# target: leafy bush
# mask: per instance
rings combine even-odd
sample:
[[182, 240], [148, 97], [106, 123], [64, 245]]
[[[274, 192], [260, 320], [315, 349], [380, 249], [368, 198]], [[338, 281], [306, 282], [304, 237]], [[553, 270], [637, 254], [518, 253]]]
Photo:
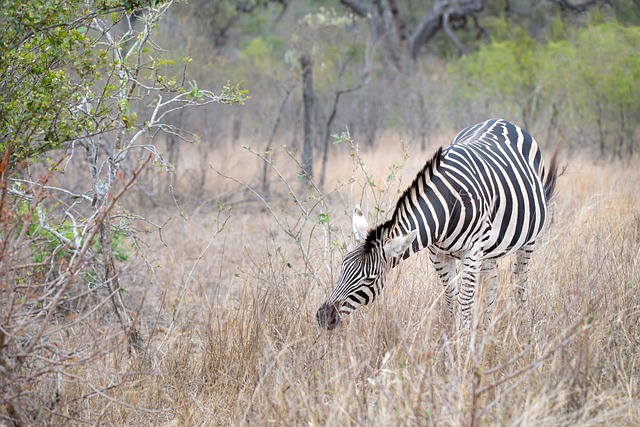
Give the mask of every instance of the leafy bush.
[[[530, 123], [535, 119], [536, 105], [542, 79], [540, 65], [540, 54], [537, 43], [520, 27], [511, 32], [497, 31], [498, 35], [494, 38], [490, 44], [482, 46], [478, 52], [461, 58], [449, 67], [458, 77], [463, 84], [462, 89], [466, 97], [485, 99], [486, 103], [494, 108], [498, 105], [503, 106], [506, 116], [512, 116], [517, 115], [527, 129]], [[505, 21], [500, 21], [498, 27], [502, 27], [507, 25]], [[504, 32], [506, 38], [499, 37]]]
[[575, 111], [582, 122], [597, 130], [597, 139], [602, 155], [608, 150], [621, 158], [624, 149], [630, 155], [634, 149], [634, 134], [640, 120], [640, 28], [623, 26], [614, 21], [607, 21], [576, 31], [564, 45], [565, 58], [551, 57], [566, 71], [558, 74], [563, 78], [559, 83], [565, 87], [567, 92], [567, 105], [570, 111]]
[[[63, 378], [75, 384], [92, 381], [68, 372], [104, 357], [144, 348], [137, 315], [126, 307], [120, 282], [123, 268], [118, 263], [129, 259], [129, 242], [138, 243], [134, 221], [147, 221], [145, 217], [121, 211], [120, 203], [153, 158], [155, 164], [172, 170], [152, 140], [160, 133], [180, 134], [181, 129], [168, 123], [170, 113], [210, 103], [243, 103], [248, 94], [236, 84], [228, 83], [218, 96], [185, 79], [187, 57], [180, 64], [164, 57], [163, 52], [153, 40], [156, 27], [174, 1], [59, 1], [6, 2], [0, 12], [0, 150], [0, 327], [0, 419], [14, 425], [46, 424], [46, 414], [59, 404]], [[99, 321], [100, 328], [87, 327], [88, 319]], [[142, 6], [144, 10], [135, 15], [130, 11]], [[47, 167], [34, 164], [43, 160]]]
[[609, 151], [619, 156], [634, 152], [634, 134], [640, 121], [640, 28], [623, 25], [614, 20], [603, 21], [595, 15], [587, 26], [567, 31], [555, 27], [548, 42], [538, 43], [520, 28], [506, 30], [506, 21], [497, 21], [495, 35], [491, 42], [472, 54], [450, 64], [449, 70], [459, 82], [458, 95], [463, 103], [470, 102], [491, 115], [509, 117], [520, 122], [528, 128], [540, 121], [546, 122], [559, 117], [564, 136], [581, 144], [598, 145], [602, 154]]
[[[89, 13], [79, 14], [85, 2], [76, 0], [68, 1], [59, 0], [44, 2], [9, 0], [0, 10], [0, 23], [2, 27], [0, 42], [0, 104], [0, 148], [2, 152], [11, 148], [13, 162], [28, 159], [35, 160], [38, 154], [43, 153], [77, 137], [88, 124], [90, 118], [71, 108], [58, 108], [62, 105], [78, 105], [99, 76], [97, 70], [106, 58], [91, 54], [94, 40], [86, 35], [88, 23], [93, 19]], [[73, 79], [72, 75], [79, 75], [82, 79]]]

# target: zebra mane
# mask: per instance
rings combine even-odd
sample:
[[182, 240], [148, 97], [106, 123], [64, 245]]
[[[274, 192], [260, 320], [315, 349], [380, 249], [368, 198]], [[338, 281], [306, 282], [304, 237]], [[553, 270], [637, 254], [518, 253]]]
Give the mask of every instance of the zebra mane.
[[427, 183], [440, 163], [443, 148], [439, 147], [432, 158], [428, 160], [422, 170], [417, 175], [410, 186], [406, 188], [402, 195], [399, 198], [393, 213], [392, 218], [380, 224], [376, 227], [370, 230], [363, 244], [363, 250], [368, 253], [372, 251], [376, 246], [376, 242], [380, 242], [384, 237], [384, 231], [392, 227], [396, 222], [401, 208], [411, 196], [411, 192], [418, 187], [420, 182]]

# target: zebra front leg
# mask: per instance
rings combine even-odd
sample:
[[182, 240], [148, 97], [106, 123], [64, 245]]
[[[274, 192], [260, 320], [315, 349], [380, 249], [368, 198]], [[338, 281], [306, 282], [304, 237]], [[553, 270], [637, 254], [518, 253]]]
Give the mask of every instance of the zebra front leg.
[[526, 292], [529, 268], [529, 264], [534, 246], [534, 241], [525, 245], [516, 252], [516, 259], [513, 268], [516, 280], [516, 288], [517, 300], [521, 307], [525, 306], [528, 298]]
[[437, 273], [441, 283], [445, 289], [445, 300], [450, 313], [453, 317], [454, 311], [454, 303], [458, 295], [457, 260], [451, 256], [438, 252], [436, 249], [429, 247], [429, 258]]
[[485, 316], [485, 323], [487, 324], [491, 321], [490, 317], [493, 305], [497, 298], [497, 286], [498, 278], [497, 263], [495, 259], [488, 260], [484, 260], [481, 267], [480, 278], [481, 288], [484, 294], [483, 303]]
[[470, 326], [473, 319], [473, 327], [476, 324], [477, 314], [474, 310], [475, 306], [476, 291], [480, 270], [482, 263], [482, 252], [477, 245], [468, 251], [462, 259], [462, 269], [460, 281], [460, 289], [458, 295], [458, 303], [460, 308], [461, 322], [461, 326]]

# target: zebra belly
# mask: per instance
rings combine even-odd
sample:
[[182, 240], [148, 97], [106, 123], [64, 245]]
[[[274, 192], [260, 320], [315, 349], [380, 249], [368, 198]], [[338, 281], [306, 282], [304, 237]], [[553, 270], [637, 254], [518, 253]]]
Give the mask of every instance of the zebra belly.
[[[467, 223], [466, 230], [470, 232], [465, 235], [457, 234], [449, 235], [431, 245], [438, 252], [461, 259], [480, 242], [484, 242], [481, 249], [484, 259], [493, 259], [511, 254], [527, 244], [534, 241], [544, 225], [546, 205], [539, 209], [529, 209], [535, 203], [525, 203], [518, 209], [513, 206], [508, 209], [498, 203], [491, 213], [483, 212], [476, 215], [472, 223]], [[464, 219], [458, 217], [453, 222], [465, 223]], [[489, 218], [489, 226], [487, 231], [485, 220]]]
[[[535, 239], [535, 235], [534, 238], [517, 245], [509, 245], [503, 246], [498, 243], [502, 242], [492, 242], [491, 239], [485, 243], [491, 248], [487, 251], [482, 250], [482, 259], [493, 259], [509, 255], [515, 252], [519, 249], [527, 244], [533, 242]], [[437, 253], [448, 255], [460, 260], [464, 258], [474, 246], [473, 243], [461, 248], [457, 247], [450, 248], [437, 244], [432, 245], [432, 249]], [[477, 242], [480, 236], [473, 242]]]

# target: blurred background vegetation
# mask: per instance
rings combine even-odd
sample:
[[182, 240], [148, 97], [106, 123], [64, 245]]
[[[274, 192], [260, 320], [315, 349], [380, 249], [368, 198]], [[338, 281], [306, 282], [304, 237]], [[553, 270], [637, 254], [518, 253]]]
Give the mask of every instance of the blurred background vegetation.
[[[245, 107], [230, 109], [216, 107], [182, 120], [196, 121], [209, 145], [221, 139], [255, 139], [284, 141], [295, 149], [303, 139], [300, 55], [309, 54], [313, 63], [313, 147], [323, 151], [324, 135], [336, 133], [348, 127], [355, 140], [374, 147], [384, 132], [392, 131], [407, 143], [447, 143], [438, 136], [490, 117], [505, 117], [528, 128], [544, 144], [553, 144], [560, 138], [564, 147], [600, 156], [626, 158], [637, 150], [636, 144], [640, 111], [640, 6], [636, 0], [603, 1], [591, 0], [500, 0], [444, 2], [440, 1], [275, 1], [257, 0], [240, 2], [194, 0], [173, 9], [161, 31], [175, 57], [191, 56], [194, 60], [191, 70], [203, 87], [241, 79], [253, 98]], [[339, 101], [335, 106], [336, 94], [342, 91]]]
[[[524, 126], [544, 145], [561, 141], [564, 148], [604, 158], [629, 158], [637, 149], [640, 96], [640, 8], [637, 0], [460, 0], [453, 2], [442, 0], [314, 0], [300, 1], [276, 0], [192, 0], [167, 6], [163, 21], [154, 27], [154, 39], [161, 48], [150, 67], [167, 90], [232, 87], [250, 92], [251, 101], [241, 107], [212, 106], [185, 114], [183, 109], [170, 116], [168, 125], [194, 133], [164, 132], [168, 163], [177, 164], [182, 139], [205, 141], [199, 150], [205, 160], [213, 148], [228, 144], [256, 144], [265, 155], [275, 146], [285, 144], [295, 152], [300, 149], [302, 167], [324, 184], [328, 154], [346, 148], [331, 144], [332, 136], [348, 129], [353, 139], [374, 148], [385, 134], [421, 148], [447, 142], [453, 132], [489, 117], [503, 117]], [[21, 159], [38, 156], [65, 145], [89, 126], [88, 119], [73, 113], [87, 88], [103, 85], [106, 56], [99, 56], [81, 18], [88, 16], [77, 1], [33, 2], [16, 16], [8, 6], [3, 22], [20, 19], [3, 34], [2, 149], [13, 138], [13, 153]], [[134, 28], [144, 20], [146, 7], [164, 5], [167, 1], [94, 1], [102, 13], [111, 13], [114, 26], [124, 27], [122, 16], [114, 13], [118, 6], [131, 14], [127, 21]], [[123, 123], [133, 128], [145, 125], [137, 106], [131, 105]], [[31, 31], [41, 35], [39, 41], [14, 36]], [[45, 46], [40, 57], [33, 55], [33, 46]], [[95, 132], [113, 130], [104, 122]], [[15, 82], [15, 74], [31, 76]], [[37, 68], [30, 65], [34, 58], [41, 61]], [[308, 87], [305, 105], [302, 86]], [[67, 21], [69, 25], [46, 25]], [[259, 177], [267, 189], [266, 176]]]

